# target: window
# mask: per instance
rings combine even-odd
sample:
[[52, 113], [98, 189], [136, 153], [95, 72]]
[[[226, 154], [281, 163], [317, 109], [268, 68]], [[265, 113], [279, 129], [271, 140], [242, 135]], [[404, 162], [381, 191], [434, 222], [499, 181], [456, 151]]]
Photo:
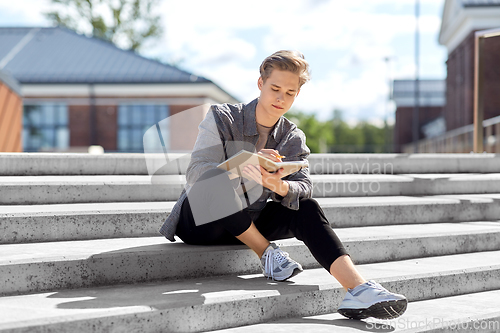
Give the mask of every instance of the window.
[[[157, 105], [153, 104], [143, 105], [138, 105], [124, 104], [119, 106], [118, 111], [118, 150], [124, 152], [144, 152], [143, 145], [143, 136], [147, 129], [159, 122], [165, 119], [169, 116], [169, 110], [167, 105]], [[168, 136], [163, 135], [163, 139], [168, 141]], [[166, 148], [168, 148], [168, 142], [164, 142]]]
[[39, 151], [66, 150], [69, 146], [68, 111], [67, 104], [57, 103], [46, 103], [34, 105], [24, 105], [23, 118], [23, 150], [29, 152]]

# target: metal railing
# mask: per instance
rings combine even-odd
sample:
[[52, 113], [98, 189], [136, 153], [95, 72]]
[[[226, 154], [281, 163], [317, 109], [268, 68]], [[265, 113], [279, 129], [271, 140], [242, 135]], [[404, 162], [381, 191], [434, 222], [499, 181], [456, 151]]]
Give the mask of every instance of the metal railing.
[[[474, 148], [474, 139], [476, 134], [474, 130], [474, 124], [472, 124], [449, 131], [440, 136], [421, 140], [417, 142], [418, 148], [418, 152], [423, 153], [462, 153], [477, 152]], [[481, 145], [482, 152], [495, 153], [500, 154], [500, 116], [499, 116], [482, 121], [483, 126], [480, 132], [482, 136]], [[414, 153], [415, 143], [411, 143], [403, 146], [402, 152], [407, 153]]]
[[500, 116], [484, 120], [484, 55], [483, 51], [485, 39], [500, 36], [500, 28], [475, 31], [474, 66], [474, 95], [473, 124], [456, 129], [448, 132], [439, 137], [421, 140], [416, 143], [407, 144], [403, 146], [402, 151], [406, 153], [421, 152], [429, 152], [458, 153], [473, 152], [477, 153], [488, 152], [500, 153]]

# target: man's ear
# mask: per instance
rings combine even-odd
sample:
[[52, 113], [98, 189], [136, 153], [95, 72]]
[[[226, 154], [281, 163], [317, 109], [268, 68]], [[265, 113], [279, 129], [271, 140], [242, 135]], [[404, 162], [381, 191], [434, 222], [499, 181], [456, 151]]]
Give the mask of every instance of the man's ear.
[[258, 86], [259, 90], [262, 90], [263, 84], [264, 84], [263, 81], [262, 77], [259, 77], [258, 82]]

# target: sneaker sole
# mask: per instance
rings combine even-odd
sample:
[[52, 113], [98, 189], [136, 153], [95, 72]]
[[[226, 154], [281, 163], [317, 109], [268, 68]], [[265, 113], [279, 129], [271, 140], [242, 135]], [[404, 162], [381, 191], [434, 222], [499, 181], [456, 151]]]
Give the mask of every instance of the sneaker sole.
[[374, 304], [368, 308], [364, 309], [339, 309], [338, 312], [342, 315], [350, 319], [357, 319], [355, 320], [365, 319], [369, 317], [380, 319], [392, 319], [396, 318], [400, 316], [406, 311], [407, 305], [407, 300], [394, 300], [392, 301], [387, 301], [381, 302]]
[[273, 280], [281, 282], [285, 281], [297, 275], [302, 272], [303, 272], [303, 269], [297, 268], [295, 268], [291, 275], [287, 277], [281, 279], [274, 277], [274, 279]]

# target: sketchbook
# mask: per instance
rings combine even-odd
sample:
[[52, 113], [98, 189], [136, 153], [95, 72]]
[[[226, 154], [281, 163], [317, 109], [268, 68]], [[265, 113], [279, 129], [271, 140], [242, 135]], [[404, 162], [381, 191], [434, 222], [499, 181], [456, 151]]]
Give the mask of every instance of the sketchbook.
[[243, 168], [247, 165], [260, 165], [269, 172], [275, 172], [282, 168], [284, 168], [283, 177], [289, 175], [309, 166], [308, 161], [275, 162], [256, 153], [254, 153], [244, 150], [242, 150], [216, 167], [231, 173], [230, 178], [235, 178], [241, 176], [249, 178], [243, 174]]

